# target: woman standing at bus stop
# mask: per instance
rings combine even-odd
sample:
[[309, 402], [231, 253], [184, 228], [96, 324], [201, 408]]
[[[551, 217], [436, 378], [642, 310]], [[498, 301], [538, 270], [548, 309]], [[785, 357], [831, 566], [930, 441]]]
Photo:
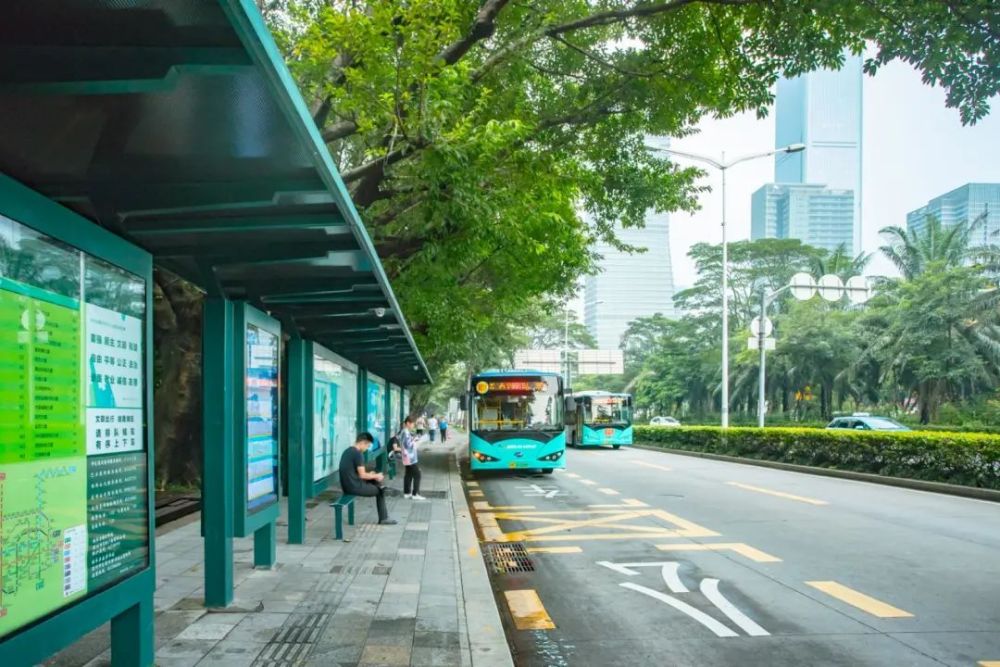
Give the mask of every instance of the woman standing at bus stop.
[[412, 417], [407, 416], [404, 421], [403, 428], [400, 434], [400, 446], [404, 468], [404, 497], [416, 500], [426, 500], [419, 493], [421, 474], [418, 461], [418, 445], [417, 438], [413, 435], [414, 423]]

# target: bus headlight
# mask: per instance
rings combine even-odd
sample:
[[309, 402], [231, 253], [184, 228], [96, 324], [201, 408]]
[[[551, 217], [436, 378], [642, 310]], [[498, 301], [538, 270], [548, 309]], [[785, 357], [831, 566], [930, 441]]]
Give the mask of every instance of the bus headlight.
[[564, 452], [561, 450], [545, 456], [539, 458], [539, 460], [544, 461], [555, 461], [562, 457]]
[[482, 463], [489, 462], [495, 462], [499, 461], [499, 459], [486, 455], [478, 451], [474, 450], [472, 453], [473, 457], [478, 461]]

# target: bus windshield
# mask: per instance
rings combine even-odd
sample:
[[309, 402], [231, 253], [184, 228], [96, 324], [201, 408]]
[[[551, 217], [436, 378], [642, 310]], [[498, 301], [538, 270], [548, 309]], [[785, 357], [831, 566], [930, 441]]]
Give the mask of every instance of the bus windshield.
[[480, 431], [555, 430], [563, 430], [562, 402], [559, 395], [558, 381], [554, 378], [532, 377], [498, 377], [473, 379], [472, 429]]
[[631, 407], [629, 397], [625, 396], [613, 396], [605, 397], [593, 397], [589, 398], [590, 408], [587, 418], [588, 423], [610, 424], [631, 423]]

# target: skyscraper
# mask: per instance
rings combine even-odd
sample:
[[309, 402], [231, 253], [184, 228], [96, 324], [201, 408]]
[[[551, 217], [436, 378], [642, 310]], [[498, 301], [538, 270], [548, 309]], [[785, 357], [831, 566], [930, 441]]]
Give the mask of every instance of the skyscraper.
[[819, 70], [791, 79], [778, 80], [776, 96], [776, 148], [796, 143], [804, 143], [807, 149], [798, 153], [777, 155], [775, 159], [775, 184], [810, 184], [823, 185], [832, 190], [849, 190], [853, 192], [853, 243], [849, 244], [857, 251], [861, 251], [862, 139], [862, 86], [863, 82], [862, 55], [845, 54], [845, 65], [839, 71]]
[[601, 257], [599, 261], [600, 273], [586, 277], [584, 297], [584, 320], [589, 331], [595, 338], [600, 348], [615, 349], [619, 347], [622, 336], [631, 320], [660, 313], [667, 316], [674, 316], [673, 301], [674, 290], [669, 237], [669, 216], [665, 214], [651, 214], [647, 217], [645, 228], [618, 229], [618, 237], [624, 244], [647, 249], [645, 253], [631, 254], [619, 250], [604, 242], [599, 243], [595, 249]]
[[969, 224], [981, 216], [985, 216], [973, 233], [972, 240], [973, 245], [1000, 244], [1000, 183], [969, 183], [932, 199], [924, 206], [907, 213], [907, 229], [919, 233], [925, 229], [928, 216], [936, 217], [946, 229], [961, 223]]
[[752, 196], [752, 207], [751, 238], [796, 238], [807, 244], [832, 251], [843, 244], [850, 255], [854, 255], [853, 234], [854, 193], [850, 190], [836, 190], [813, 184], [767, 184], [756, 191]]

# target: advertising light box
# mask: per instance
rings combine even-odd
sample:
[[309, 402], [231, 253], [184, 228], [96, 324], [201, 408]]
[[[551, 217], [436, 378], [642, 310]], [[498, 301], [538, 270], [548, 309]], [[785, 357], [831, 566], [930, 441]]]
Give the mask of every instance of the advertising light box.
[[145, 383], [146, 280], [0, 215], [0, 640], [148, 566], [149, 555]]
[[248, 322], [246, 329], [246, 382], [247, 512], [252, 513], [277, 501], [277, 479], [279, 428], [279, 336]]
[[313, 358], [313, 455], [312, 472], [313, 482], [317, 482], [330, 476], [338, 470], [340, 454], [353, 444], [356, 433], [357, 417], [357, 373], [352, 364], [316, 353]]
[[377, 449], [383, 445], [385, 441], [386, 405], [386, 382], [374, 374], [369, 374], [367, 385], [367, 429], [374, 436], [375, 440], [372, 450]]

